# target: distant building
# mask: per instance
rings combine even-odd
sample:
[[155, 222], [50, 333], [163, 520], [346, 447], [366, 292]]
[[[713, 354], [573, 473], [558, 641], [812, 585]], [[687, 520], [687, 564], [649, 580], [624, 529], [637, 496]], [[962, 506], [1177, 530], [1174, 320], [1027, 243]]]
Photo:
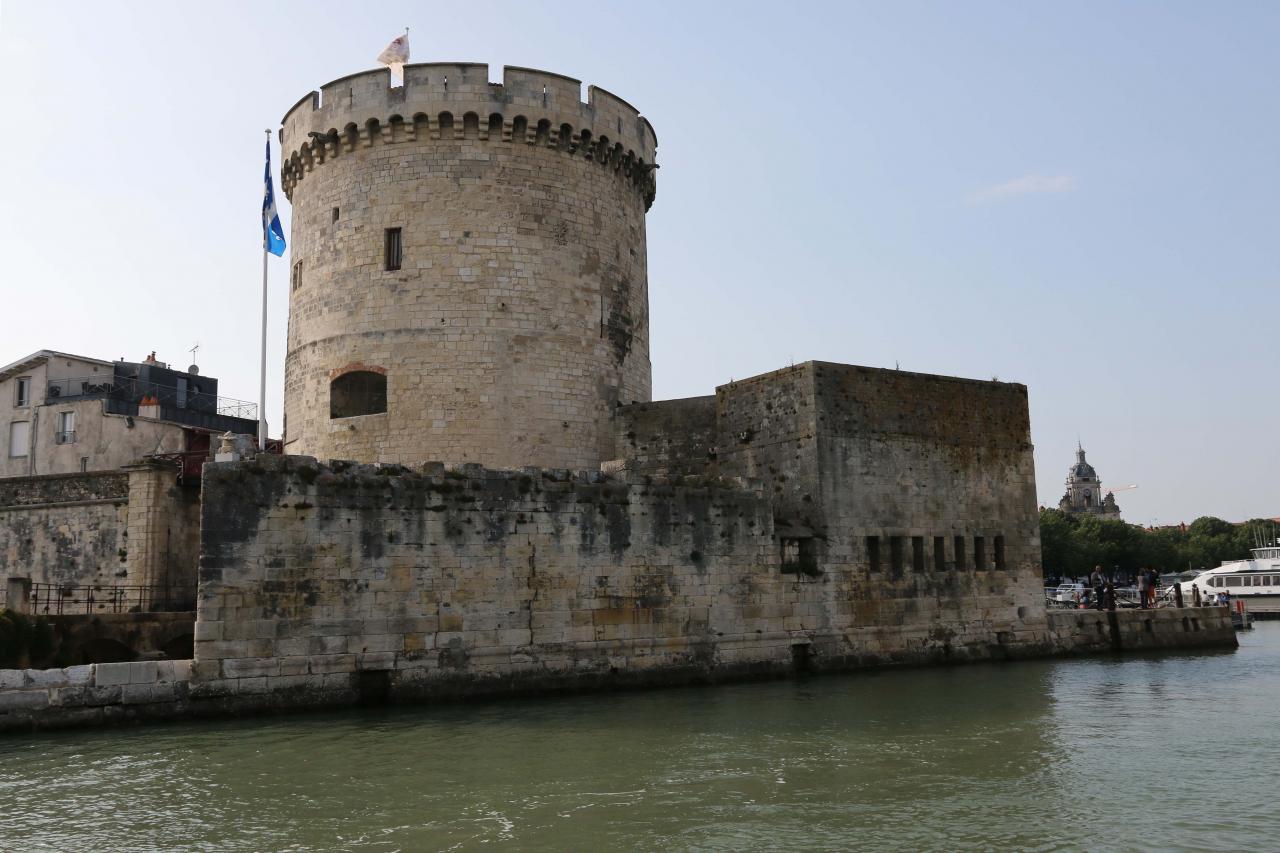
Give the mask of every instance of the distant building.
[[107, 361], [44, 349], [0, 368], [0, 478], [119, 469], [146, 455], [181, 453], [206, 456], [213, 432], [257, 433], [257, 408], [254, 404], [219, 398], [216, 378], [199, 375], [194, 365], [187, 371], [174, 371], [151, 355], [142, 362]]
[[1076, 463], [1070, 467], [1066, 484], [1067, 490], [1059, 504], [1059, 509], [1068, 512], [1094, 514], [1109, 518], [1120, 519], [1120, 510], [1111, 491], [1104, 496], [1100, 480], [1094, 468], [1086, 460], [1086, 454], [1082, 447], [1078, 445]]

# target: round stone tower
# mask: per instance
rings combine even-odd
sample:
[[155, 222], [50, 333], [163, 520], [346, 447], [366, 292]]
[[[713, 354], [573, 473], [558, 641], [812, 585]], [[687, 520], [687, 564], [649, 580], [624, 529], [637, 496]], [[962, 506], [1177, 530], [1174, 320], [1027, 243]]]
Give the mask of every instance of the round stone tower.
[[285, 397], [285, 453], [370, 462], [478, 462], [494, 467], [592, 467], [613, 456], [611, 414], [616, 404], [650, 400], [645, 214], [653, 200], [656, 138], [650, 123], [622, 99], [593, 86], [584, 104], [579, 81], [551, 73], [507, 66], [501, 84], [491, 83], [484, 64], [420, 64], [405, 66], [403, 86], [393, 87], [386, 69], [341, 78], [302, 99], [283, 119], [281, 185], [292, 204], [291, 285]]

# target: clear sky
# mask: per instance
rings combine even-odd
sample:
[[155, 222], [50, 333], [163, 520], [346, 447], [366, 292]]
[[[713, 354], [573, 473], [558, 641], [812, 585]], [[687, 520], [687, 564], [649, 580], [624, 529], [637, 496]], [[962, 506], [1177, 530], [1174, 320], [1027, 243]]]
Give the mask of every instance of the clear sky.
[[[119, 3], [0, 0], [0, 75], [7, 82], [0, 155], [0, 265], [5, 319], [0, 364], [42, 348], [137, 361], [150, 352], [184, 367], [197, 340], [199, 365], [231, 396], [257, 400], [263, 136], [301, 96], [329, 80], [367, 68], [389, 40], [410, 25], [413, 61], [485, 61], [498, 81], [503, 63], [554, 70], [612, 90], [643, 110], [659, 134], [659, 189], [648, 223], [654, 394], [659, 399], [711, 393], [716, 385], [812, 358], [1028, 384], [1040, 499], [1055, 504], [1079, 437], [1107, 486], [1140, 485], [1117, 496], [1127, 519], [1141, 523], [1280, 515], [1280, 262], [1280, 110], [1280, 3], [763, 3], [321, 2]], [[280, 430], [288, 257], [272, 262], [267, 415]]]

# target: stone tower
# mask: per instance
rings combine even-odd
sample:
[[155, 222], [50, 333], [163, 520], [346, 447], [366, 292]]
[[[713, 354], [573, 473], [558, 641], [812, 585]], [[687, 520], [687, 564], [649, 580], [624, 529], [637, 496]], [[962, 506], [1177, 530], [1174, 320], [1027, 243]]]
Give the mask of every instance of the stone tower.
[[501, 84], [490, 83], [485, 64], [420, 64], [405, 66], [403, 86], [394, 86], [386, 69], [343, 77], [302, 98], [283, 118], [281, 186], [292, 203], [291, 285], [285, 397], [286, 453], [370, 462], [478, 462], [494, 467], [592, 467], [613, 456], [611, 418], [616, 404], [650, 400], [645, 215], [654, 198], [656, 137], [648, 121], [623, 100], [594, 86], [583, 103], [579, 81], [552, 73], [506, 66]]
[[1059, 504], [1059, 508], [1069, 512], [1086, 513], [1118, 518], [1120, 511], [1113, 493], [1109, 492], [1103, 497], [1100, 479], [1092, 465], [1088, 463], [1082, 446], [1078, 446], [1076, 463], [1070, 467], [1066, 484], [1067, 490]]

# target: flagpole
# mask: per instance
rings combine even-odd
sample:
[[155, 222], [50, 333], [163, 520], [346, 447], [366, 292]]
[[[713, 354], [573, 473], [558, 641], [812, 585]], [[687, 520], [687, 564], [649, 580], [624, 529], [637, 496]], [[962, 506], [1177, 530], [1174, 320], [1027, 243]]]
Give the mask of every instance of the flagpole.
[[[267, 436], [267, 429], [265, 415], [266, 387], [266, 360], [267, 326], [268, 270], [268, 243], [264, 229], [263, 252], [262, 298], [261, 326], [260, 383], [258, 437], [258, 445], [260, 450], [265, 451]], [[271, 130], [266, 128], [266, 133], [269, 145]]]

